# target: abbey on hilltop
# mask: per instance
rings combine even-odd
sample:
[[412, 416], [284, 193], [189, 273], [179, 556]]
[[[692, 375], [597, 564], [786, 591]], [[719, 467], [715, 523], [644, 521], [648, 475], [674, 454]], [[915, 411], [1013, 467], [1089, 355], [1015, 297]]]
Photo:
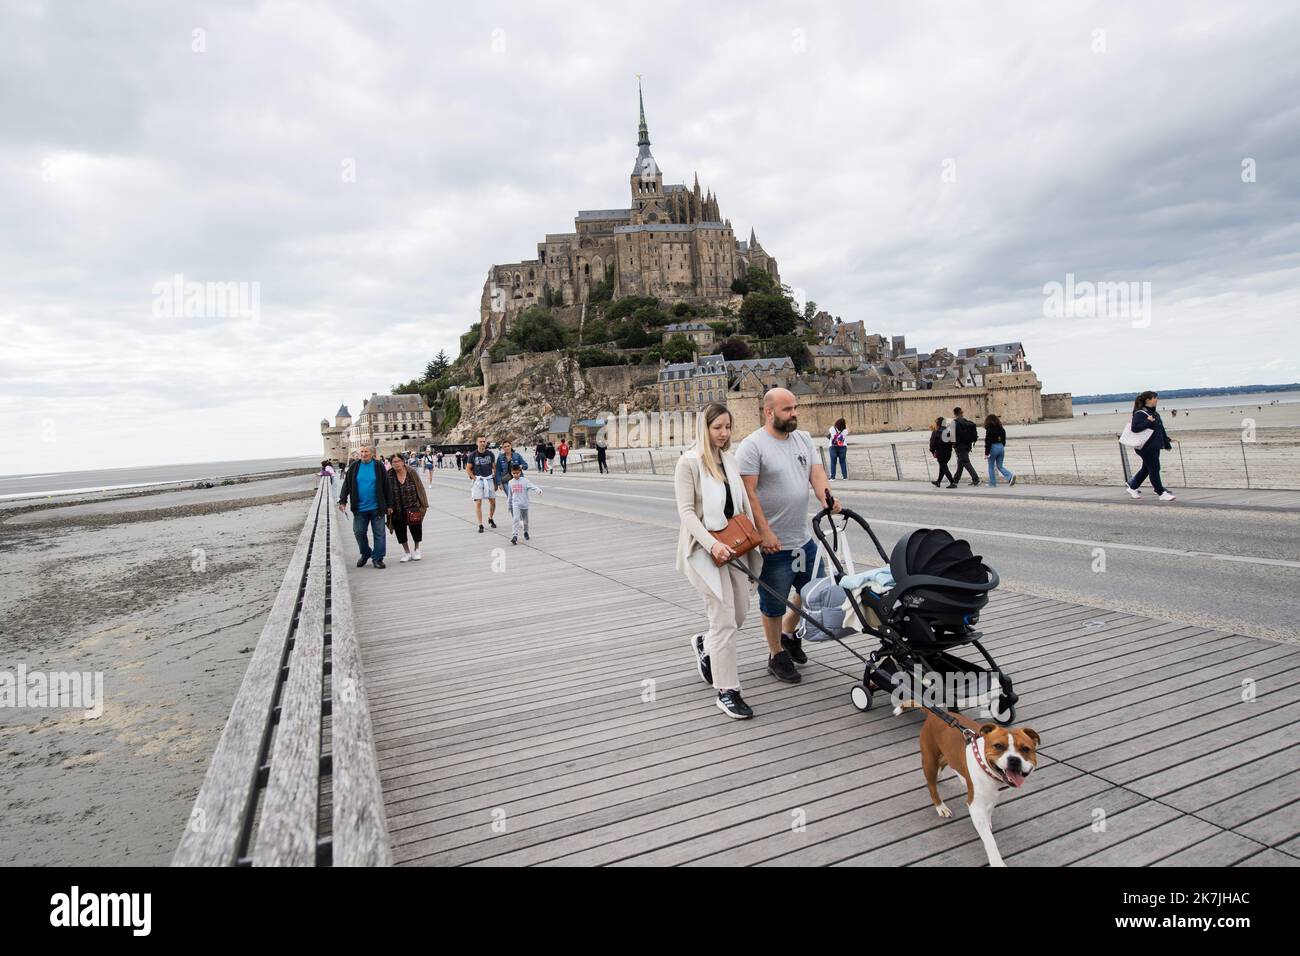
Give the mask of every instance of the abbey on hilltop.
[[484, 286], [481, 303], [479, 353], [498, 341], [518, 314], [531, 306], [581, 307], [599, 285], [614, 298], [633, 295], [653, 296], [665, 301], [724, 301], [732, 298], [731, 284], [752, 266], [762, 267], [780, 284], [777, 262], [760, 245], [752, 228], [748, 241], [736, 241], [729, 218], [723, 220], [717, 197], [710, 191], [702, 193], [697, 174], [692, 188], [682, 184], [664, 184], [663, 175], [652, 154], [641, 92], [638, 151], [630, 177], [630, 204], [627, 208], [579, 210], [572, 232], [549, 234], [538, 244], [536, 259], [492, 266]]

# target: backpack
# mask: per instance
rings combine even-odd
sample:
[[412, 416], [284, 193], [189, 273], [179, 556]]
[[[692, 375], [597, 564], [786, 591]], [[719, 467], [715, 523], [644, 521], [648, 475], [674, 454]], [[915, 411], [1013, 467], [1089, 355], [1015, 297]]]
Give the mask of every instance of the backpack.
[[963, 418], [958, 421], [956, 432], [956, 443], [963, 445], [974, 445], [978, 440], [978, 435], [976, 425], [970, 420]]

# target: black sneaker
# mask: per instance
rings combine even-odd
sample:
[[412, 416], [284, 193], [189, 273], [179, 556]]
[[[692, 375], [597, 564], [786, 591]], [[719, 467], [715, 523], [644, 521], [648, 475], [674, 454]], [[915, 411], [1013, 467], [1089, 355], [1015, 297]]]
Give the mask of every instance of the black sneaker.
[[374, 562], [374, 567], [377, 569], [385, 569], [385, 564], [382, 559], [375, 559]]
[[809, 660], [801, 648], [802, 640], [793, 634], [782, 633], [780, 641], [782, 647], [790, 656], [795, 664], [806, 664]]
[[517, 545], [518, 541], [518, 537], [516, 536], [512, 536], [511, 541], [512, 545]]
[[359, 568], [363, 567], [369, 562], [370, 558], [368, 557], [364, 557], [359, 559], [356, 566]]
[[941, 486], [941, 480], [936, 480], [931, 482], [931, 484], [937, 488]]
[[749, 719], [753, 717], [753, 711], [743, 700], [738, 690], [729, 690], [718, 693], [717, 706], [728, 716], [735, 719]]
[[488, 524], [491, 528], [496, 529], [497, 527], [493, 519], [489, 517]]
[[530, 540], [530, 535], [528, 531], [524, 531], [524, 539], [526, 540]]
[[972, 480], [971, 484], [973, 485], [971, 486], [976, 486], [980, 485], [981, 481], [977, 478]]
[[768, 672], [782, 682], [791, 683], [797, 683], [801, 681], [801, 676], [797, 670], [788, 651], [784, 650], [769, 658]]
[[697, 663], [697, 669], [702, 680], [707, 684], [712, 685], [711, 667], [708, 655], [704, 653], [704, 634], [697, 634], [690, 639], [691, 646]]
[[959, 487], [958, 486], [958, 484], [954, 482], [947, 485], [946, 487], [950, 489]]
[[484, 527], [481, 523], [478, 527], [478, 533], [484, 533]]

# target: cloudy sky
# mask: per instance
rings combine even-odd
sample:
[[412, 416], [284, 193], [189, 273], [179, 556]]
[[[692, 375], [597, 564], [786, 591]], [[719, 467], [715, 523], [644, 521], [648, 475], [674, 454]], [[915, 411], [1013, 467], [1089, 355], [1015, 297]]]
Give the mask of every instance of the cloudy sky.
[[[1300, 380], [1300, 9], [1291, 3], [827, 3], [806, 7], [785, 3], [47, 3], [13, 0], [0, 8], [0, 408], [5, 424], [0, 473], [319, 453], [319, 419], [415, 375], [474, 322], [488, 265], [530, 257], [544, 233], [570, 230], [576, 209], [626, 206], [636, 138], [636, 73], [643, 74], [652, 149], [668, 181], [711, 186], [740, 236], [754, 227], [788, 283], [832, 312], [927, 350], [1020, 339], [1048, 391], [1090, 392]], [[1073, 281], [1150, 283], [1148, 315], [1052, 314], [1043, 286]], [[179, 273], [188, 281], [258, 284], [256, 316], [184, 315], [157, 291]]]

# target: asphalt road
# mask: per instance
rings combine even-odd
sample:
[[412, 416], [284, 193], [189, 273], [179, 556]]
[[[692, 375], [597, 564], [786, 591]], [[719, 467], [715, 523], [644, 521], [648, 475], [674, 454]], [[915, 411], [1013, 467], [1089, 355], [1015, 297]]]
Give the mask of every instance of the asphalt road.
[[[1249, 635], [1300, 643], [1296, 604], [1300, 589], [1300, 513], [1213, 508], [1150, 507], [1151, 501], [1142, 504], [1065, 502], [1004, 498], [944, 497], [942, 489], [933, 493], [852, 491], [840, 484], [835, 490], [842, 503], [867, 518], [887, 549], [906, 531], [916, 527], [942, 527], [965, 539], [998, 571], [1004, 585], [1014, 590]], [[659, 525], [674, 533], [678, 525], [671, 484], [616, 476], [538, 475], [529, 476], [546, 490], [536, 503], [544, 511], [570, 509]], [[861, 532], [850, 540], [860, 570], [869, 566], [870, 543]], [[562, 520], [562, 515], [538, 517], [534, 521]], [[466, 481], [444, 472], [442, 481]]]

